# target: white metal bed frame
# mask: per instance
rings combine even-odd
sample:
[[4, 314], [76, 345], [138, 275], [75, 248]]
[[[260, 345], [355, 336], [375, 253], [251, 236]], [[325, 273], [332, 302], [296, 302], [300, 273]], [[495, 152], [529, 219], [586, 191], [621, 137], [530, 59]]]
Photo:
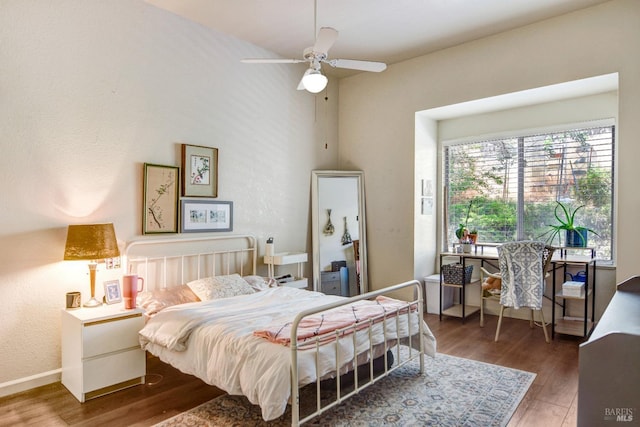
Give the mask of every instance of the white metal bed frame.
[[[423, 313], [422, 286], [416, 279], [376, 291], [349, 298], [347, 300], [325, 305], [300, 312], [293, 321], [291, 332], [291, 357], [292, 369], [291, 384], [292, 396], [291, 400], [292, 426], [297, 426], [312, 419], [380, 380], [392, 372], [419, 357], [420, 375], [424, 374], [423, 327]], [[404, 305], [388, 316], [385, 313], [384, 322], [391, 319], [396, 322], [396, 331], [399, 330], [400, 313], [403, 309], [407, 309], [406, 315], [409, 322], [409, 331], [413, 330], [410, 320], [411, 309], [415, 308], [418, 313], [417, 330], [418, 350], [414, 350], [412, 341], [415, 334], [410, 334], [408, 338], [409, 356], [405, 360], [401, 359], [399, 343], [389, 345], [385, 328], [383, 357], [384, 363], [384, 372], [374, 376], [374, 357], [370, 357], [366, 365], [370, 376], [360, 386], [358, 372], [360, 368], [359, 363], [354, 363], [354, 387], [342, 397], [341, 391], [341, 376], [336, 373], [336, 399], [324, 406], [321, 405], [320, 392], [320, 381], [316, 381], [316, 410], [300, 420], [300, 389], [298, 385], [298, 363], [297, 353], [298, 349], [297, 330], [300, 323], [305, 317], [361, 300], [372, 299], [378, 296], [401, 290], [409, 287], [414, 287], [417, 299]], [[387, 349], [390, 347], [395, 349], [397, 363], [389, 368]], [[368, 322], [369, 342], [369, 355], [374, 355], [374, 350], [371, 337], [373, 322], [370, 318]], [[335, 330], [336, 340], [341, 340], [345, 331], [355, 329], [355, 325]], [[340, 372], [341, 362], [337, 349], [336, 356], [335, 372]], [[355, 355], [356, 341], [356, 333], [351, 333], [347, 336], [352, 339]], [[316, 337], [315, 341], [316, 357], [317, 358], [321, 337]], [[320, 378], [319, 371], [316, 378]], [[320, 365], [316, 362], [316, 368]]]
[[[189, 238], [163, 238], [135, 240], [127, 244], [125, 254], [126, 271], [143, 276], [148, 287], [151, 281], [155, 286], [150, 289], [165, 288], [201, 278], [223, 274], [237, 273], [242, 276], [249, 275], [255, 275], [257, 270], [257, 253], [256, 238], [251, 235], [230, 235], [212, 236], [205, 235]], [[169, 245], [177, 245], [188, 250], [188, 253], [179, 250], [175, 253], [144, 253], [144, 248], [163, 248]], [[168, 284], [169, 273], [167, 269], [172, 262], [176, 268], [172, 277], [178, 281]], [[233, 241], [237, 244], [231, 248], [221, 248], [219, 244]], [[149, 281], [150, 276], [156, 280]]]
[[[291, 332], [291, 426], [298, 426], [312, 419], [380, 380], [392, 372], [419, 357], [420, 374], [424, 374], [423, 309], [422, 287], [419, 281], [413, 280], [393, 286], [300, 312], [293, 321]], [[334, 308], [412, 287], [416, 298], [394, 312], [384, 316], [383, 372], [374, 373], [374, 357], [370, 356], [365, 364], [353, 363], [354, 384], [352, 390], [342, 391], [340, 373], [344, 365], [336, 348], [335, 379], [336, 389], [335, 400], [322, 405], [320, 393], [321, 381], [316, 381], [316, 398], [315, 411], [300, 418], [300, 388], [298, 382], [298, 352], [297, 327], [304, 318]], [[137, 240], [129, 243], [125, 250], [125, 263], [128, 273], [136, 273], [144, 277], [148, 287], [151, 278], [157, 283], [151, 289], [165, 288], [208, 276], [237, 273], [242, 276], [256, 274], [257, 247], [255, 237], [250, 235], [224, 235], [216, 236], [205, 235], [187, 238], [182, 237]], [[386, 338], [386, 322], [395, 320], [398, 331], [400, 316], [407, 316], [409, 336], [401, 342], [409, 347], [408, 357], [402, 360], [398, 340]], [[352, 340], [355, 355], [356, 333], [348, 333], [356, 327], [351, 326], [332, 332], [338, 341]], [[319, 370], [318, 355], [322, 337], [316, 337], [313, 349], [304, 351], [315, 351], [316, 369]], [[369, 355], [373, 355], [372, 332], [373, 321], [369, 319], [367, 328], [369, 336]], [[387, 350], [395, 348], [396, 365], [389, 367]], [[166, 246], [173, 247], [169, 254], [147, 249]], [[369, 376], [360, 384], [358, 371], [367, 368]], [[410, 324], [412, 310], [418, 313], [416, 325]], [[171, 264], [177, 271], [172, 274], [167, 270]], [[179, 278], [173, 283], [168, 283], [168, 277]], [[231, 244], [229, 248], [220, 247], [227, 243]], [[321, 378], [320, 372], [316, 372], [317, 378]], [[176, 250], [175, 245], [185, 249]], [[418, 340], [417, 349], [413, 340]]]

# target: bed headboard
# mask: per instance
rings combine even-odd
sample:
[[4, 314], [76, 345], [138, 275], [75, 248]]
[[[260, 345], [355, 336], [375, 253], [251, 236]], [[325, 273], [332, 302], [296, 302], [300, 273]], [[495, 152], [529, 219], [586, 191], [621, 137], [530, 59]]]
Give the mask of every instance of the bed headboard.
[[257, 250], [255, 237], [251, 235], [227, 235], [213, 236], [207, 235], [195, 237], [147, 238], [132, 241], [127, 244], [123, 261], [126, 274], [136, 274], [145, 279], [145, 289], [150, 291], [180, 285], [199, 278], [237, 273], [242, 276], [255, 275], [256, 271]]

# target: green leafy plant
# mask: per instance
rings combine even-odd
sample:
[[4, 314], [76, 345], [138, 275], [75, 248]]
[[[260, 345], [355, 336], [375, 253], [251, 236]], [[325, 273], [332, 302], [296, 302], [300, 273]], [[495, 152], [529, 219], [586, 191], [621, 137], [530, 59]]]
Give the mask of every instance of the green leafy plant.
[[559, 224], [549, 224], [550, 229], [539, 237], [547, 236], [547, 242], [552, 243], [555, 238], [558, 237], [558, 243], [561, 244], [561, 238], [560, 233], [563, 231], [575, 232], [585, 247], [586, 245], [586, 239], [585, 241], [586, 232], [590, 232], [598, 236], [598, 233], [591, 229], [586, 227], [579, 226], [575, 224], [575, 219], [576, 213], [585, 206], [583, 204], [572, 210], [559, 201], [554, 209], [554, 215]]
[[460, 223], [458, 227], [455, 232], [457, 238], [461, 240], [465, 238], [468, 231], [467, 227], [471, 208], [473, 203], [473, 200], [471, 200], [467, 209], [466, 217], [464, 223]]

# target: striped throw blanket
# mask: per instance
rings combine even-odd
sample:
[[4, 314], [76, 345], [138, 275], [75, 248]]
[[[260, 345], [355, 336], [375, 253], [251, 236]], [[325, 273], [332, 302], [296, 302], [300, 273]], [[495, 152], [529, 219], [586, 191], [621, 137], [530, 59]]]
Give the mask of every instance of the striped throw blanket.
[[[374, 301], [362, 300], [349, 305], [339, 307], [305, 317], [300, 321], [297, 331], [298, 346], [302, 348], [314, 345], [327, 343], [365, 328], [371, 323], [377, 323], [400, 314], [407, 313], [409, 309], [409, 303], [384, 296], [378, 296]], [[291, 332], [292, 322], [271, 324], [264, 329], [254, 331], [254, 335], [265, 338], [269, 341], [287, 346], [291, 345]], [[411, 311], [417, 311], [416, 303], [411, 306]]]

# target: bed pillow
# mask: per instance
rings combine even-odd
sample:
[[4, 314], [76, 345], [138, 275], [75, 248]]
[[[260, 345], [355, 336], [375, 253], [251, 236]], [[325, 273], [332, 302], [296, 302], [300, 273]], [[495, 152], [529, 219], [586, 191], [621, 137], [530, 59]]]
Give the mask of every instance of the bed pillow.
[[186, 283], [196, 295], [202, 300], [220, 299], [234, 296], [255, 293], [254, 289], [238, 274], [216, 276], [199, 279]]
[[198, 297], [188, 286], [183, 284], [178, 286], [150, 291], [138, 293], [136, 301], [138, 306], [144, 309], [147, 316], [152, 316], [158, 312], [166, 308], [174, 305], [200, 301]]
[[244, 276], [243, 279], [256, 291], [261, 291], [269, 288], [270, 287], [275, 287], [278, 285], [276, 280], [272, 278], [266, 278], [261, 276], [253, 275], [248, 276]]

